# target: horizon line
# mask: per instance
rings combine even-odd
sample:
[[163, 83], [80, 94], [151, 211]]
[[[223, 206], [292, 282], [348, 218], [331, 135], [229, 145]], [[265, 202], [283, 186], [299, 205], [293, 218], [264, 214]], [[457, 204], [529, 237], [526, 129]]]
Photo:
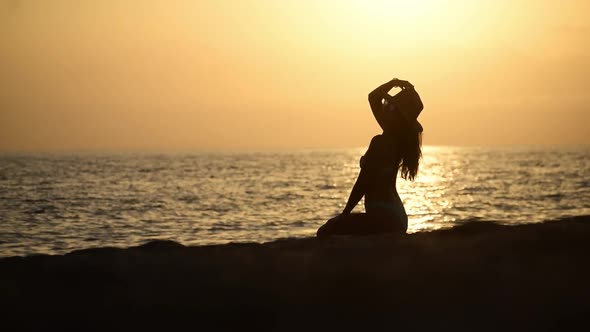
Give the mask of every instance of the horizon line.
[[[73, 148], [31, 149], [0, 149], [0, 154], [74, 154], [79, 153], [83, 154], [88, 153], [212, 153], [219, 152], [223, 153], [242, 152], [283, 152], [306, 151], [330, 151], [362, 149], [366, 149], [365, 146], [338, 147], [336, 146], [327, 146], [323, 147], [235, 147], [213, 148], [127, 148], [99, 148], [77, 149]], [[590, 144], [578, 144], [557, 143], [553, 144], [453, 144], [424, 144], [422, 147], [427, 149], [432, 148], [501, 148], [520, 149], [518, 148], [590, 148]]]

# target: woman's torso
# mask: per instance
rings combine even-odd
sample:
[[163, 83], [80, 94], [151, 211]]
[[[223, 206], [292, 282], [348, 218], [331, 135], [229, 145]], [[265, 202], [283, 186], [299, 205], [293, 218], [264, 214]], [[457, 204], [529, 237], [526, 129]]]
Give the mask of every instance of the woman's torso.
[[368, 175], [369, 180], [365, 195], [365, 200], [376, 201], [393, 201], [399, 198], [396, 189], [396, 183], [399, 161], [397, 154], [395, 143], [392, 138], [385, 135], [378, 135], [373, 138], [365, 155], [361, 157], [360, 165]]
[[407, 216], [401, 200], [396, 189], [396, 181], [399, 164], [399, 158], [393, 138], [386, 135], [377, 135], [372, 140], [367, 152], [361, 159], [361, 166], [367, 172], [369, 172], [369, 182], [365, 194], [365, 209], [368, 214], [373, 214], [392, 219], [407, 225]]

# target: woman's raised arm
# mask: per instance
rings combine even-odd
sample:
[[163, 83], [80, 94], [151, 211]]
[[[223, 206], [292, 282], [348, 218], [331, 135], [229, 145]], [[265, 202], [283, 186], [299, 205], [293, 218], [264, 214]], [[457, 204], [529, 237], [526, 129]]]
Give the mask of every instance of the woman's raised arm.
[[387, 97], [390, 90], [394, 87], [399, 87], [404, 88], [413, 87], [408, 81], [400, 80], [395, 78], [390, 81], [381, 85], [371, 92], [369, 93], [368, 98], [371, 109], [374, 116], [381, 128], [385, 130], [388, 122], [388, 118], [386, 113], [383, 108], [383, 104], [382, 103], [383, 99]]

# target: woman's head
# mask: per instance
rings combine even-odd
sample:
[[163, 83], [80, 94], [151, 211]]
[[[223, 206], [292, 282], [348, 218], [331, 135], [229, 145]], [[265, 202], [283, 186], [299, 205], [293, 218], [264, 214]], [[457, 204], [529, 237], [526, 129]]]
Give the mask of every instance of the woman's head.
[[[403, 123], [404, 123], [412, 127], [418, 131], [424, 131], [417, 119], [423, 109], [423, 104], [419, 95], [415, 89], [412, 87], [410, 88], [405, 88], [393, 96], [386, 95], [383, 101], [383, 113], [389, 115], [393, 113], [397, 113], [402, 116]], [[392, 120], [390, 115], [390, 121]]]

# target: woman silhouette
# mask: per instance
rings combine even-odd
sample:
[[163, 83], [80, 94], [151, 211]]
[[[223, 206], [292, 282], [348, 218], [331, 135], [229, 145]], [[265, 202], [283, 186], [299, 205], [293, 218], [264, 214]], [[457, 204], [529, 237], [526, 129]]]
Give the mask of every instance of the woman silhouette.
[[[364, 156], [360, 160], [360, 172], [354, 185], [347, 203], [342, 213], [326, 222], [317, 232], [317, 237], [348, 234], [357, 235], [394, 232], [405, 233], [407, 229], [408, 217], [396, 189], [396, 178], [399, 169], [402, 178], [413, 181], [417, 173], [421, 154], [421, 136], [423, 129], [417, 119], [424, 106], [412, 84], [403, 80], [394, 79], [376, 88], [368, 97], [372, 112], [383, 131], [381, 135], [374, 136]], [[363, 196], [365, 196], [365, 207], [366, 213], [350, 213]], [[402, 90], [393, 97], [388, 94], [393, 87], [398, 87]]]

